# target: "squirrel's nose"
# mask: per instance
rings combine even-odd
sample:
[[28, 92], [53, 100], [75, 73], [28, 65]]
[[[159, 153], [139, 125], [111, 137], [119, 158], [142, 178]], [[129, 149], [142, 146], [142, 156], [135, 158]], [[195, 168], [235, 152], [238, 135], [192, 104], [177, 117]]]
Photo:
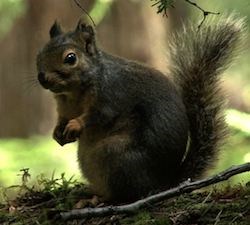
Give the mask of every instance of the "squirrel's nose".
[[45, 74], [44, 72], [39, 72], [38, 75], [38, 80], [43, 87], [47, 89], [48, 89], [49, 83], [50, 82], [46, 79]]

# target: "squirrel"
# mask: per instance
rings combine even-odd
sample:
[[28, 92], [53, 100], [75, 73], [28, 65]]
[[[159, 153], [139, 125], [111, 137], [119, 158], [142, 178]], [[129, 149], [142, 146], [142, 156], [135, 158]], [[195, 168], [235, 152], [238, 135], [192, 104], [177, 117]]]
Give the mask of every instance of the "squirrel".
[[152, 193], [170, 188], [188, 179], [196, 179], [202, 176], [205, 170], [213, 164], [227, 130], [222, 111], [224, 103], [220, 88], [220, 74], [228, 67], [239, 45], [242, 35], [243, 21], [231, 17], [219, 19], [218, 24], [204, 23], [198, 31], [193, 25], [187, 25], [170, 39], [169, 44], [170, 67], [169, 73], [165, 74], [144, 64], [112, 55], [100, 49], [96, 43], [96, 36], [94, 28], [80, 20], [73, 31], [64, 32], [59, 24], [55, 21], [50, 30], [50, 40], [37, 55], [37, 62], [38, 80], [42, 87], [52, 92], [57, 104], [58, 120], [52, 136], [61, 146], [71, 142], [78, 141], [78, 162], [83, 175], [89, 181], [89, 187], [95, 195], [100, 196], [104, 201], [125, 202], [136, 200]]

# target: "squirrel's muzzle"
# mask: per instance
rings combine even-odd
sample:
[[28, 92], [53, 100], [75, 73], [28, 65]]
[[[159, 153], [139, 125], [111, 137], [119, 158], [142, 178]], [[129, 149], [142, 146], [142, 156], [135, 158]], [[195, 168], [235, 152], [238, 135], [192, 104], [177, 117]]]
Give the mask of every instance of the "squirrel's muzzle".
[[50, 83], [46, 77], [44, 72], [39, 72], [38, 75], [38, 80], [41, 85], [46, 89], [48, 89], [50, 85]]

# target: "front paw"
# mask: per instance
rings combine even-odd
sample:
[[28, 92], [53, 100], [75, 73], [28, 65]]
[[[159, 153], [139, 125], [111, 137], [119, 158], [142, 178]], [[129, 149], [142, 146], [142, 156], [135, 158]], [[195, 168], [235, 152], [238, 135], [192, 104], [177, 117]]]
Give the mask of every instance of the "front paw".
[[62, 146], [67, 143], [68, 143], [63, 134], [66, 124], [60, 124], [56, 126], [54, 130], [53, 135], [54, 140], [55, 140]]
[[76, 141], [77, 138], [79, 138], [82, 131], [83, 126], [79, 120], [77, 119], [73, 119], [69, 121], [66, 126], [63, 132], [63, 135], [66, 141], [67, 140], [70, 142]]

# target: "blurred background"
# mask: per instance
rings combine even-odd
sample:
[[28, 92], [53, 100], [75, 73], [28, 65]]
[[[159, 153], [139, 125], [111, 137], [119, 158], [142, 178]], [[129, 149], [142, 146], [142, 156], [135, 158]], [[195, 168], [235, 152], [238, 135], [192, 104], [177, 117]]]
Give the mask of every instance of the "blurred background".
[[[65, 30], [74, 29], [80, 16], [86, 16], [73, 0], [0, 0], [0, 47], [1, 51], [0, 58], [0, 188], [21, 183], [21, 169], [29, 168], [31, 179], [35, 179], [40, 173], [46, 176], [59, 175], [64, 171], [68, 177], [74, 175], [77, 179], [81, 180], [76, 161], [76, 144], [71, 144], [61, 147], [52, 139], [51, 135], [55, 122], [55, 105], [51, 94], [41, 88], [36, 81], [36, 69], [35, 64], [37, 51], [49, 40], [48, 30], [56, 18], [63, 26]], [[151, 6], [155, 1], [145, 0], [79, 0], [83, 8], [88, 11], [95, 22], [100, 45], [106, 50], [117, 55], [144, 62], [163, 71], [167, 71], [166, 46], [169, 34], [180, 27], [183, 21], [190, 20], [198, 26], [202, 18], [202, 13], [184, 1], [176, 1], [175, 7], [168, 11], [168, 17], [156, 13], [157, 8]], [[219, 157], [219, 161], [209, 174], [213, 174], [234, 164], [238, 164], [250, 161], [250, 68], [249, 64], [250, 60], [249, 37], [246, 37], [246, 43], [244, 49], [236, 61], [224, 75], [223, 87], [228, 97], [228, 108], [226, 112], [226, 118], [231, 130], [231, 134]], [[246, 0], [237, 1], [231, 0], [223, 1], [211, 0], [209, 1], [196, 1], [200, 6], [208, 11], [219, 12], [223, 15], [234, 11], [237, 16], [246, 17], [246, 21], [249, 28], [250, 8], [250, 2]], [[236, 183], [246, 182], [250, 180], [250, 174], [246, 173], [230, 180]], [[208, 17], [216, 17], [212, 15]]]

